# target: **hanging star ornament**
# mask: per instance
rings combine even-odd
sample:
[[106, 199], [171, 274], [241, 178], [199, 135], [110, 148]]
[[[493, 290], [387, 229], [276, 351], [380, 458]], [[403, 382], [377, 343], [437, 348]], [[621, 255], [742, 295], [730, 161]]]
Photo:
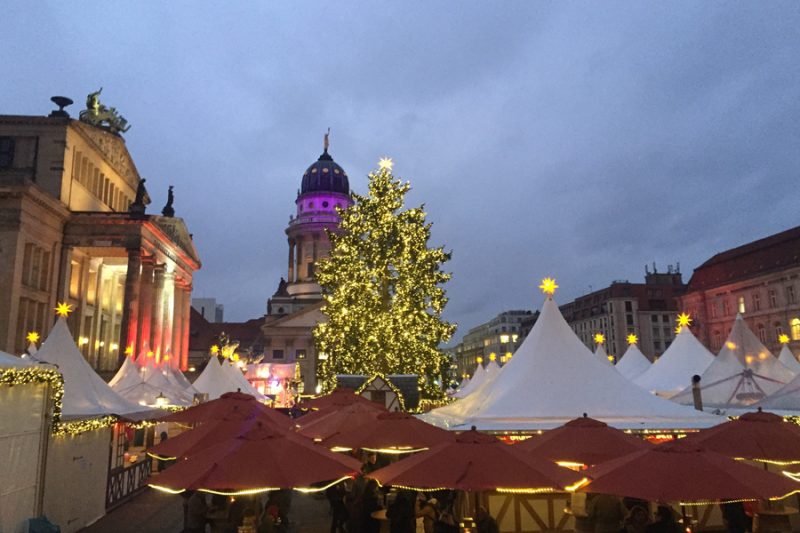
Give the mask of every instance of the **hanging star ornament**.
[[29, 343], [36, 343], [40, 340], [40, 336], [38, 332], [34, 331], [32, 331], [27, 334], [26, 339]]
[[542, 280], [542, 282], [539, 287], [545, 295], [552, 296], [557, 288], [560, 288], [556, 283], [555, 279], [549, 277]]
[[379, 160], [379, 167], [381, 170], [385, 170], [389, 172], [391, 172], [393, 168], [393, 163], [392, 159], [387, 157], [384, 157]]
[[790, 342], [790, 338], [789, 337], [787, 334], [780, 334], [778, 338], [780, 344], [787, 344]]
[[605, 342], [605, 338], [604, 334], [600, 333], [596, 333], [594, 336], [594, 342], [599, 345], [601, 345]]
[[60, 302], [62, 303], [58, 303], [56, 308], [54, 308], [55, 312], [58, 317], [67, 317], [73, 311], [73, 306], [65, 302]]
[[637, 335], [633, 334], [629, 334], [628, 336], [627, 334], [627, 341], [629, 345], [632, 345], [637, 344], [638, 340], [638, 339]]

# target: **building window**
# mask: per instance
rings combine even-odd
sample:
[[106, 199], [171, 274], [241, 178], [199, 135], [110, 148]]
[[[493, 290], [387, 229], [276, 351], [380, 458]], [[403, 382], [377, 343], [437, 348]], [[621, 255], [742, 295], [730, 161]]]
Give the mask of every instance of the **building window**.
[[777, 298], [776, 291], [774, 290], [769, 290], [768, 294], [769, 298], [769, 304], [771, 308], [773, 308], [777, 307]]
[[715, 330], [712, 334], [712, 349], [717, 350], [721, 347], [721, 337], [720, 332]]
[[660, 329], [657, 327], [652, 327], [653, 337], [657, 338], [660, 337]]
[[760, 294], [756, 293], [752, 295], [753, 311], [759, 311], [760, 309]]
[[767, 340], [766, 330], [763, 324], [758, 324], [757, 327], [757, 332], [759, 340], [764, 344], [768, 341]]
[[274, 349], [272, 354], [272, 358], [275, 359], [283, 359], [284, 357], [284, 353], [282, 349]]
[[626, 321], [627, 325], [634, 325], [634, 318], [632, 314], [627, 314], [626, 317]]
[[669, 324], [671, 321], [669, 315], [665, 315], [667, 314], [663, 315], [662, 316], [662, 322]]
[[306, 350], [304, 349], [299, 349], [295, 351], [296, 357], [296, 359], [300, 360], [301, 359], [306, 359]]
[[632, 302], [630, 301], [625, 301], [625, 311], [628, 312], [632, 312]]
[[745, 298], [741, 295], [738, 299], [738, 313], [743, 314], [746, 312], [745, 302]]
[[505, 334], [500, 336], [500, 342], [503, 343], [508, 343], [510, 338], [509, 335]]
[[780, 336], [784, 334], [784, 331], [780, 323], [776, 323], [774, 324], [775, 328], [775, 341], [779, 340]]
[[800, 318], [795, 318], [791, 320], [790, 324], [792, 340], [800, 340]]
[[716, 302], [712, 302], [710, 306], [710, 316], [712, 319], [717, 317], [717, 307]]
[[653, 314], [652, 316], [651, 314], [651, 322], [654, 323], [658, 323], [658, 315]]
[[794, 304], [795, 302], [795, 294], [794, 287], [792, 286], [787, 286], [786, 288], [787, 302], [789, 304]]
[[0, 137], [0, 169], [8, 169], [12, 168], [14, 156], [14, 149], [15, 145], [13, 137]]
[[723, 312], [723, 316], [727, 316], [730, 315], [730, 308], [728, 299], [723, 299], [722, 304]]

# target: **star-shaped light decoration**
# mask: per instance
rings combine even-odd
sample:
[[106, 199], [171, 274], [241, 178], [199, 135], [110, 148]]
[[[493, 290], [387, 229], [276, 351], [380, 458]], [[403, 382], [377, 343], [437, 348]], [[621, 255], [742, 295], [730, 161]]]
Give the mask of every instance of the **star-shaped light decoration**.
[[780, 344], [787, 344], [790, 342], [790, 338], [789, 337], [787, 334], [780, 334], [778, 338]]
[[555, 279], [547, 277], [543, 279], [539, 287], [545, 295], [552, 296], [557, 288], [560, 288], [556, 283]]
[[627, 341], [629, 345], [633, 345], [638, 343], [638, 339], [637, 335], [631, 333], [627, 335]]
[[483, 362], [483, 357], [479, 356], [476, 358], [476, 362], [480, 364], [484, 363]]
[[27, 334], [26, 339], [29, 343], [36, 343], [40, 340], [40, 336], [38, 332], [34, 331], [32, 331]]
[[596, 333], [594, 336], [594, 342], [599, 345], [602, 345], [605, 341], [605, 337], [603, 333]]
[[490, 361], [496, 361], [497, 355], [496, 357], [496, 353], [492, 352], [489, 356]]
[[73, 310], [73, 306], [65, 302], [59, 302], [54, 310], [55, 310], [57, 316], [66, 318]]
[[218, 345], [212, 345], [210, 348], [210, 353], [213, 355], [218, 355], [220, 350]]
[[675, 329], [675, 333], [678, 334], [681, 332], [684, 327], [690, 327], [692, 320], [691, 316], [687, 313], [683, 312], [678, 315], [676, 319], [677, 321], [677, 326]]
[[125, 355], [132, 355], [133, 353], [133, 346], [130, 345], [126, 347], [124, 351]]
[[391, 158], [386, 157], [382, 157], [379, 161], [379, 167], [381, 170], [385, 170], [389, 172], [391, 172], [393, 168], [393, 162]]

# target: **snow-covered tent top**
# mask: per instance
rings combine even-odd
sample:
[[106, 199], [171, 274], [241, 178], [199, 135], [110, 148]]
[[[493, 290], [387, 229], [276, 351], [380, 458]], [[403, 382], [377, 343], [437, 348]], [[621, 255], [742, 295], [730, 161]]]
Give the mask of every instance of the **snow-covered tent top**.
[[241, 388], [240, 384], [234, 383], [230, 376], [223, 369], [216, 356], [212, 356], [203, 371], [193, 384], [195, 389], [202, 393], [208, 394], [209, 399], [216, 399], [226, 392], [235, 392]]
[[6, 368], [4, 369], [13, 368], [11, 369], [23, 368], [33, 366], [33, 363], [28, 360], [0, 351], [0, 369]]
[[678, 393], [691, 384], [692, 377], [703, 373], [711, 364], [714, 360], [714, 356], [697, 340], [688, 327], [683, 327], [664, 354], [639, 376], [633, 380], [634, 383], [646, 390], [665, 397], [670, 397]]
[[611, 367], [599, 361], [572, 332], [552, 298], [548, 297], [533, 328], [501, 373], [490, 383], [466, 398], [421, 416], [425, 421], [452, 429], [463, 429], [474, 425], [483, 430], [536, 430], [556, 427], [585, 413], [614, 427], [626, 429], [660, 428], [670, 429], [707, 427], [721, 422], [719, 418], [658, 398], [632, 384]]
[[609, 366], [613, 366], [613, 363], [609, 359], [608, 355], [602, 343], [598, 344], [594, 353], [594, 356], [600, 360], [605, 364]]
[[796, 374], [800, 374], [800, 363], [790, 349], [788, 344], [784, 344], [779, 355], [778, 360], [787, 368], [792, 371]]
[[617, 371], [629, 380], [633, 380], [642, 374], [650, 368], [651, 363], [647, 357], [643, 354], [635, 343], [630, 345], [625, 353], [616, 365]]
[[61, 316], [36, 354], [37, 359], [57, 366], [64, 378], [64, 393], [62, 411], [63, 417], [91, 417], [103, 415], [125, 415], [143, 411], [141, 406], [118, 395], [91, 367], [80, 352], [69, 330], [65, 319]]
[[[737, 315], [730, 334], [723, 348], [709, 367], [701, 374], [700, 389], [704, 409], [711, 408], [726, 411], [730, 409], [745, 408], [776, 392], [794, 377], [793, 373], [785, 367], [768, 351], [747, 326], [741, 315]], [[681, 393], [672, 398], [676, 402], [687, 405], [693, 405], [692, 387], [688, 385]]]
[[453, 396], [457, 398], [464, 398], [479, 388], [484, 383], [486, 376], [486, 371], [481, 363], [477, 363], [476, 369], [468, 383], [460, 388]]

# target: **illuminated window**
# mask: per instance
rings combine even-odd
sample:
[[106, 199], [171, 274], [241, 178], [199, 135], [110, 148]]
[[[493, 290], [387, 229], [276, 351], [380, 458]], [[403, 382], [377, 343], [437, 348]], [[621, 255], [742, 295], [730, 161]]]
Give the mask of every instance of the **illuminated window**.
[[745, 301], [744, 297], [743, 296], [738, 298], [738, 313], [743, 314], [746, 312]]
[[94, 305], [96, 300], [97, 284], [97, 270], [90, 270], [88, 278], [87, 295], [87, 303]]
[[80, 263], [75, 261], [71, 261], [70, 277], [69, 294], [71, 298], [77, 298], [79, 294], [80, 288], [81, 267]]
[[503, 343], [508, 343], [510, 339], [509, 335], [505, 334], [504, 334], [500, 336], [500, 342]]
[[795, 318], [791, 320], [790, 324], [792, 340], [800, 340], [800, 318]]
[[517, 334], [513, 334], [512, 337], [512, 342], [517, 342], [519, 336]]

